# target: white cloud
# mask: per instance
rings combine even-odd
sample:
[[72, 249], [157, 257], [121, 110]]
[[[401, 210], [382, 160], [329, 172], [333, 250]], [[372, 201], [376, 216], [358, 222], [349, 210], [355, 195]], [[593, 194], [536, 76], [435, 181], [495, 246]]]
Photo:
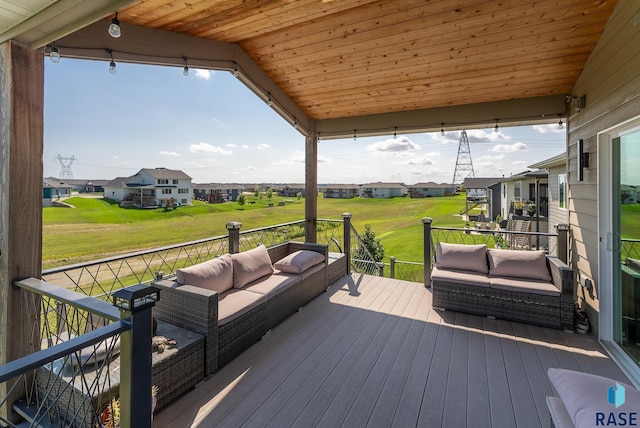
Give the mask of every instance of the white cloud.
[[509, 140], [512, 138], [501, 131], [497, 132], [487, 132], [483, 130], [470, 130], [466, 132], [470, 143], [485, 143], [494, 142], [498, 140]]
[[121, 164], [124, 165], [129, 165], [132, 163], [129, 161], [122, 161]]
[[202, 79], [204, 80], [208, 80], [213, 76], [214, 72], [210, 70], [200, 69], [195, 69], [195, 74], [196, 78]]
[[489, 150], [492, 152], [501, 153], [509, 153], [521, 151], [527, 151], [528, 149], [527, 145], [523, 143], [514, 143], [512, 144], [498, 144], [493, 147]]
[[477, 161], [495, 161], [504, 160], [506, 156], [505, 154], [500, 154], [496, 155], [486, 155], [476, 158]]
[[558, 127], [558, 123], [553, 123], [555, 124], [534, 125], [533, 124], [532, 129], [537, 132], [542, 134], [551, 133], [565, 133], [566, 131], [563, 125], [563, 129]]
[[256, 146], [259, 150], [264, 150], [270, 148], [270, 145], [269, 145], [265, 143], [261, 143]]
[[114, 156], [113, 154], [112, 159], [119, 159], [119, 156], [115, 155]]
[[201, 142], [197, 144], [190, 144], [189, 150], [191, 153], [202, 154], [230, 155], [232, 154], [232, 151], [224, 149], [218, 146], [214, 146], [207, 143]]
[[515, 161], [511, 163], [513, 164], [512, 165], [523, 168], [524, 167], [529, 163], [525, 161]]
[[[277, 165], [284, 165], [296, 163], [304, 164], [306, 161], [304, 152], [297, 150], [290, 155], [288, 159], [282, 160], [275, 163]], [[332, 162], [327, 156], [317, 155], [317, 162], [321, 163]]]
[[240, 146], [242, 147], [240, 148], [247, 150], [250, 148], [248, 145], [244, 144]]
[[257, 170], [257, 168], [251, 165], [249, 165], [243, 168], [242, 169], [242, 170], [247, 171], [253, 171]]
[[420, 149], [420, 146], [414, 143], [408, 138], [405, 136], [400, 136], [400, 137], [388, 139], [387, 140], [374, 143], [367, 146], [367, 151], [378, 152], [402, 152]]
[[232, 143], [228, 143], [224, 146], [232, 148], [236, 147], [236, 145]]
[[159, 151], [158, 153], [162, 155], [169, 156], [173, 156], [177, 157], [181, 155], [180, 154], [176, 152], [164, 151]]

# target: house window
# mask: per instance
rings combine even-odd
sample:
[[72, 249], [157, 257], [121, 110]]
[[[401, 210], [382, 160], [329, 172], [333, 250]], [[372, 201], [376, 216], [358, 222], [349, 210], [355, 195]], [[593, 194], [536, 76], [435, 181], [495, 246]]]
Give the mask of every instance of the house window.
[[507, 194], [507, 186], [505, 182], [504, 184], [503, 182], [502, 187], [503, 198], [506, 198]]
[[168, 184], [168, 179], [158, 179], [157, 182], [157, 184], [161, 185], [164, 184]]
[[521, 198], [521, 183], [520, 181], [516, 181], [515, 183], [514, 181], [514, 197], [517, 199]]
[[189, 190], [185, 188], [180, 188], [179, 190], [178, 188], [178, 193], [181, 194], [185, 194], [189, 193]]
[[162, 194], [172, 194], [172, 189], [170, 188], [163, 188], [162, 190]]
[[566, 174], [559, 174], [558, 177], [558, 198], [559, 208], [565, 209], [567, 208], [566, 181]]
[[174, 185], [177, 185], [179, 181], [177, 180], [179, 179], [173, 179], [172, 182]]

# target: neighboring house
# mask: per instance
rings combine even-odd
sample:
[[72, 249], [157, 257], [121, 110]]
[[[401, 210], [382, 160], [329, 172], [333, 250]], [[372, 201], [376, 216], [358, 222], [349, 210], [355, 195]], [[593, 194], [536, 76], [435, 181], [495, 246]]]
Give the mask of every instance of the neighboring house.
[[621, 184], [620, 186], [621, 200], [621, 204], [632, 205], [637, 204], [637, 191], [636, 186]]
[[408, 191], [407, 186], [401, 183], [389, 183], [378, 182], [374, 183], [361, 184], [359, 192], [359, 196], [363, 198], [382, 198], [403, 197], [407, 195]]
[[567, 205], [567, 184], [566, 165], [567, 159], [566, 152], [561, 154], [529, 166], [531, 168], [546, 170], [548, 174], [547, 210], [548, 224], [548, 233], [556, 233], [556, 225], [561, 224], [568, 224], [569, 220]]
[[329, 184], [322, 187], [322, 194], [323, 198], [339, 198], [346, 199], [353, 198], [358, 196], [359, 185], [353, 184]]
[[[535, 203], [538, 201], [537, 195], [541, 195], [539, 201], [541, 205], [546, 205], [548, 201], [547, 192], [548, 194], [548, 175], [546, 170], [536, 170], [532, 171], [527, 171], [501, 179], [501, 216], [504, 218], [514, 215], [514, 205], [516, 201], [526, 203], [524, 204]], [[527, 211], [525, 207], [523, 214], [527, 216]], [[539, 214], [544, 215], [542, 211]]]
[[195, 199], [209, 202], [210, 203], [216, 203], [233, 202], [237, 201], [239, 195], [244, 191], [244, 187], [239, 184], [232, 184], [211, 183], [207, 184], [192, 184]]
[[292, 184], [282, 185], [279, 190], [278, 194], [287, 197], [296, 197], [300, 193], [304, 198], [305, 194], [305, 187], [304, 183], [300, 184]]
[[99, 179], [95, 180], [79, 179], [61, 179], [53, 177], [48, 177], [47, 180], [62, 181], [66, 184], [71, 186], [73, 190], [79, 191], [77, 192], [81, 193], [85, 193], [104, 192], [104, 184], [108, 183], [111, 180], [105, 180]]
[[455, 194], [456, 186], [452, 184], [444, 183], [439, 184], [434, 182], [428, 182], [424, 183], [416, 183], [416, 184], [407, 186], [408, 188], [408, 193], [411, 198], [438, 197], [436, 196], [450, 196]]
[[487, 221], [495, 221], [498, 216], [506, 217], [501, 214], [500, 191], [500, 182], [503, 178], [467, 178], [463, 181], [466, 193], [466, 205], [465, 210], [460, 214], [465, 214], [474, 208], [479, 207], [484, 211]]
[[64, 182], [54, 178], [44, 178], [43, 181], [42, 191], [43, 203], [43, 207], [50, 207], [53, 201], [58, 200], [65, 198], [70, 197], [72, 193], [72, 186]]
[[167, 200], [171, 198], [183, 205], [191, 205], [193, 192], [190, 177], [182, 171], [163, 168], [156, 168], [152, 169], [142, 169], [132, 177], [119, 177], [104, 185], [104, 197], [116, 200], [123, 206], [151, 207], [160, 206], [166, 206]]

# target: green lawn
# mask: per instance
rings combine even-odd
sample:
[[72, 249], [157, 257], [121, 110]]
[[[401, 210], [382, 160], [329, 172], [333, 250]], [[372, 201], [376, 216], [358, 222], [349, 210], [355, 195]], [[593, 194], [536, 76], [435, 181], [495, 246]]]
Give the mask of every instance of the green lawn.
[[[243, 230], [251, 229], [304, 219], [304, 199], [277, 197], [260, 199], [250, 195], [242, 208], [238, 203], [208, 204], [196, 202], [191, 206], [183, 206], [174, 210], [121, 208], [115, 203], [102, 199], [74, 197], [65, 201], [77, 208], [43, 208], [43, 268], [49, 268], [177, 243], [226, 234], [226, 223], [233, 221], [241, 222]], [[415, 199], [405, 198], [381, 199], [318, 199], [318, 217], [325, 219], [342, 219], [342, 213], [351, 212], [353, 225], [361, 232], [367, 223], [381, 240], [385, 249], [385, 262], [392, 255], [398, 260], [422, 262], [422, 217], [432, 217], [436, 226], [462, 226], [463, 222], [457, 214], [464, 208], [464, 194], [453, 197]]]

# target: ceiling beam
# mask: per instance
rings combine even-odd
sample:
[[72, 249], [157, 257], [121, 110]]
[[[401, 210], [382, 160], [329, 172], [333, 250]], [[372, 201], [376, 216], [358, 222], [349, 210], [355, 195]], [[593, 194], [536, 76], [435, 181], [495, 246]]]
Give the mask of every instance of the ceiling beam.
[[565, 117], [567, 113], [567, 95], [555, 95], [539, 97], [463, 105], [361, 116], [319, 120], [315, 121], [315, 129], [320, 139], [331, 139], [383, 135], [390, 135], [396, 132], [408, 133], [431, 132], [468, 129], [487, 128], [493, 128], [497, 122], [501, 126], [518, 126], [558, 122], [561, 117]]
[[311, 135], [313, 128], [313, 122], [259, 67], [237, 44], [198, 38], [161, 30], [151, 29], [121, 22], [122, 36], [116, 40], [107, 33], [108, 21], [103, 20], [90, 25], [56, 41], [56, 45], [62, 57], [97, 60], [109, 60], [111, 51], [116, 62], [121, 62], [184, 67], [186, 58], [190, 68], [198, 68], [233, 72], [237, 71], [238, 79], [266, 103], [270, 99], [274, 110], [305, 136]]

